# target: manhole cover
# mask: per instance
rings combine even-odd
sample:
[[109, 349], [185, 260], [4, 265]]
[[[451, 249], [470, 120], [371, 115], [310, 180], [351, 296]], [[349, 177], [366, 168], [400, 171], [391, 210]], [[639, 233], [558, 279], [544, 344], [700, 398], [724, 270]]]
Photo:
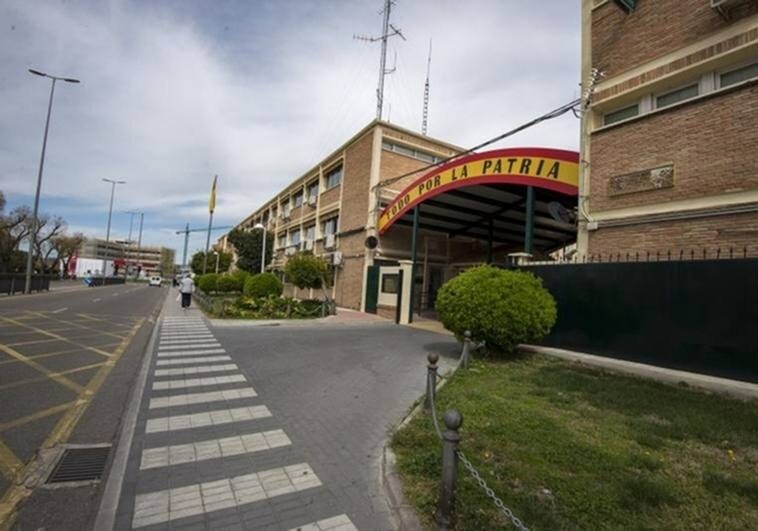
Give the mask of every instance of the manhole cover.
[[110, 446], [99, 446], [101, 447], [78, 448], [69, 448], [64, 451], [60, 459], [54, 468], [47, 481], [48, 484], [68, 482], [91, 481], [100, 479], [104, 471], [110, 450]]

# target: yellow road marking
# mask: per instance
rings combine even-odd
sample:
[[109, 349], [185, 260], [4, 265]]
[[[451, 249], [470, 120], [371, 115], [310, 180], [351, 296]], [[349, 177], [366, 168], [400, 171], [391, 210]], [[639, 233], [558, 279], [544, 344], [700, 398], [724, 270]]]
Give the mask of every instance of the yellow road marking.
[[11, 383], [0, 385], [0, 390], [3, 390], [28, 384], [44, 381], [55, 376], [62, 376], [84, 371], [104, 365], [107, 362], [101, 362], [69, 369], [64, 371], [54, 372], [46, 376], [15, 381]]
[[31, 329], [41, 334], [58, 339], [67, 343], [72, 344], [83, 349], [98, 353], [106, 357], [110, 358], [111, 354], [94, 347], [87, 346], [68, 339], [62, 336], [22, 323], [17, 319], [11, 319], [0, 315], [0, 319], [17, 325], [23, 327]]
[[62, 323], [91, 331], [97, 332], [99, 336], [100, 335], [106, 335], [114, 337], [118, 339], [123, 339], [123, 336], [122, 336], [109, 332], [102, 331], [92, 327], [79, 324], [74, 321], [70, 321], [65, 319], [61, 319], [50, 315], [47, 315], [41, 312], [29, 312], [44, 318], [53, 321]]
[[54, 415], [67, 409], [73, 406], [76, 402], [73, 401], [54, 406], [27, 416], [16, 419], [4, 423], [0, 423], [0, 433], [9, 429], [15, 428], [34, 421]]
[[51, 338], [46, 339], [36, 340], [11, 343], [7, 343], [8, 346], [14, 347], [35, 344], [50, 342], [58, 340]]
[[16, 456], [1, 440], [0, 443], [0, 473], [12, 482], [15, 479], [18, 473], [24, 468], [24, 464]]
[[0, 350], [17, 359], [21, 362], [44, 374], [49, 378], [62, 385], [78, 393], [85, 391], [83, 387], [68, 379], [58, 374], [51, 371], [20, 353], [5, 345], [0, 344]]
[[[59, 421], [42, 444], [40, 448], [50, 448], [67, 439], [80, 419], [95, 394], [130, 343], [145, 320], [145, 318], [140, 318], [114, 352], [113, 357], [103, 364], [96, 374], [85, 387], [83, 391]], [[15, 519], [15, 509], [18, 504], [30, 495], [31, 491], [21, 485], [12, 485], [0, 500], [0, 530], [3, 526], [10, 527]]]
[[[55, 356], [59, 355], [82, 352], [81, 348], [77, 347], [77, 348], [63, 350], [54, 352], [31, 356], [27, 356], [27, 358], [33, 360]], [[13, 363], [20, 363], [20, 361], [14, 358], [14, 359], [0, 361], [0, 365], [8, 364]], [[113, 348], [117, 347], [119, 343], [111, 343], [113, 344], [102, 345], [103, 348]]]

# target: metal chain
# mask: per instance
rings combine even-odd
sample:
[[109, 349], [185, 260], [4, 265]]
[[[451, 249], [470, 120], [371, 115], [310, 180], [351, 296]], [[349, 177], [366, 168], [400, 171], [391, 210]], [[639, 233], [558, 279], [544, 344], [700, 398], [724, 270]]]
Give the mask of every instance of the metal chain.
[[494, 492], [480, 475], [473, 465], [465, 456], [462, 451], [457, 450], [456, 453], [466, 469], [483, 490], [487, 496], [492, 500], [497, 508], [510, 520], [514, 527], [522, 531], [529, 531], [528, 527], [517, 517], [513, 513]]
[[[434, 399], [436, 392], [436, 382], [434, 382], [432, 391], [429, 397], [433, 422], [435, 429], [439, 439], [443, 440], [442, 434], [439, 425], [436, 413], [436, 405]], [[427, 374], [427, 379], [430, 380], [435, 376], [429, 372]], [[429, 391], [430, 387], [428, 382], [427, 387]]]

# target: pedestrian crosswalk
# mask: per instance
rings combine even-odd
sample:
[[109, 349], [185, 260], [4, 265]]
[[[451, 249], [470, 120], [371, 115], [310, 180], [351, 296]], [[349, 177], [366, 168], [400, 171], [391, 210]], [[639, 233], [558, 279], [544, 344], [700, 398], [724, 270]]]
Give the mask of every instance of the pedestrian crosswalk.
[[[138, 458], [138, 475], [159, 473], [189, 465], [194, 467], [220, 460], [213, 470], [224, 470], [223, 460], [268, 455], [290, 448], [293, 443], [285, 431], [276, 427], [272, 412], [263, 404], [257, 403], [259, 396], [200, 316], [170, 316], [163, 319], [152, 375], [152, 390], [148, 398], [145, 440]], [[284, 463], [268, 457], [269, 466], [260, 470], [252, 469], [204, 482], [205, 477], [198, 475], [196, 482], [173, 487], [136, 493], [130, 522], [133, 529], [157, 525], [181, 525], [183, 519], [227, 511], [322, 487], [322, 482], [308, 463]], [[348, 515], [334, 514], [322, 519], [304, 523], [291, 529], [306, 531], [356, 531]], [[242, 433], [221, 437], [213, 433], [225, 426], [238, 426]], [[284, 531], [292, 527], [281, 525]], [[257, 430], [246, 426], [260, 426]]]

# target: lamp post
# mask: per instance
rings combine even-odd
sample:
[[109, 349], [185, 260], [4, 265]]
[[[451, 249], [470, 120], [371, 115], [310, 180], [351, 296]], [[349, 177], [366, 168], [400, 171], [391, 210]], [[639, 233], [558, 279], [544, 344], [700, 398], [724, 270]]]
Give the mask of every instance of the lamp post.
[[38, 210], [45, 154], [50, 121], [51, 111], [56, 81], [63, 81], [69, 83], [80, 83], [78, 79], [53, 76], [37, 70], [29, 69], [29, 72], [35, 75], [48, 78], [52, 80], [42, 148], [38, 173], [32, 219], [32, 229], [29, 236], [29, 249], [27, 257], [25, 284], [24, 293], [28, 295], [31, 291], [31, 284], [32, 262], [34, 251], [34, 245], [36, 241], [38, 228]]
[[262, 234], [262, 246], [261, 267], [261, 273], [265, 272], [265, 267], [266, 245], [266, 230], [264, 225], [260, 223], [256, 223], [254, 226], [254, 229], [258, 229], [263, 231]]
[[111, 184], [111, 188], [110, 203], [107, 227], [105, 247], [105, 255], [103, 259], [102, 269], [102, 273], [103, 277], [102, 285], [105, 285], [106, 273], [106, 268], [108, 248], [111, 224], [112, 212], [114, 199], [115, 187], [118, 184], [125, 184], [127, 181], [119, 181], [103, 178], [102, 181], [107, 182]]
[[216, 260], [215, 273], [218, 274], [219, 270], [219, 264], [220, 254], [218, 251], [214, 251], [214, 255], [216, 256]]

